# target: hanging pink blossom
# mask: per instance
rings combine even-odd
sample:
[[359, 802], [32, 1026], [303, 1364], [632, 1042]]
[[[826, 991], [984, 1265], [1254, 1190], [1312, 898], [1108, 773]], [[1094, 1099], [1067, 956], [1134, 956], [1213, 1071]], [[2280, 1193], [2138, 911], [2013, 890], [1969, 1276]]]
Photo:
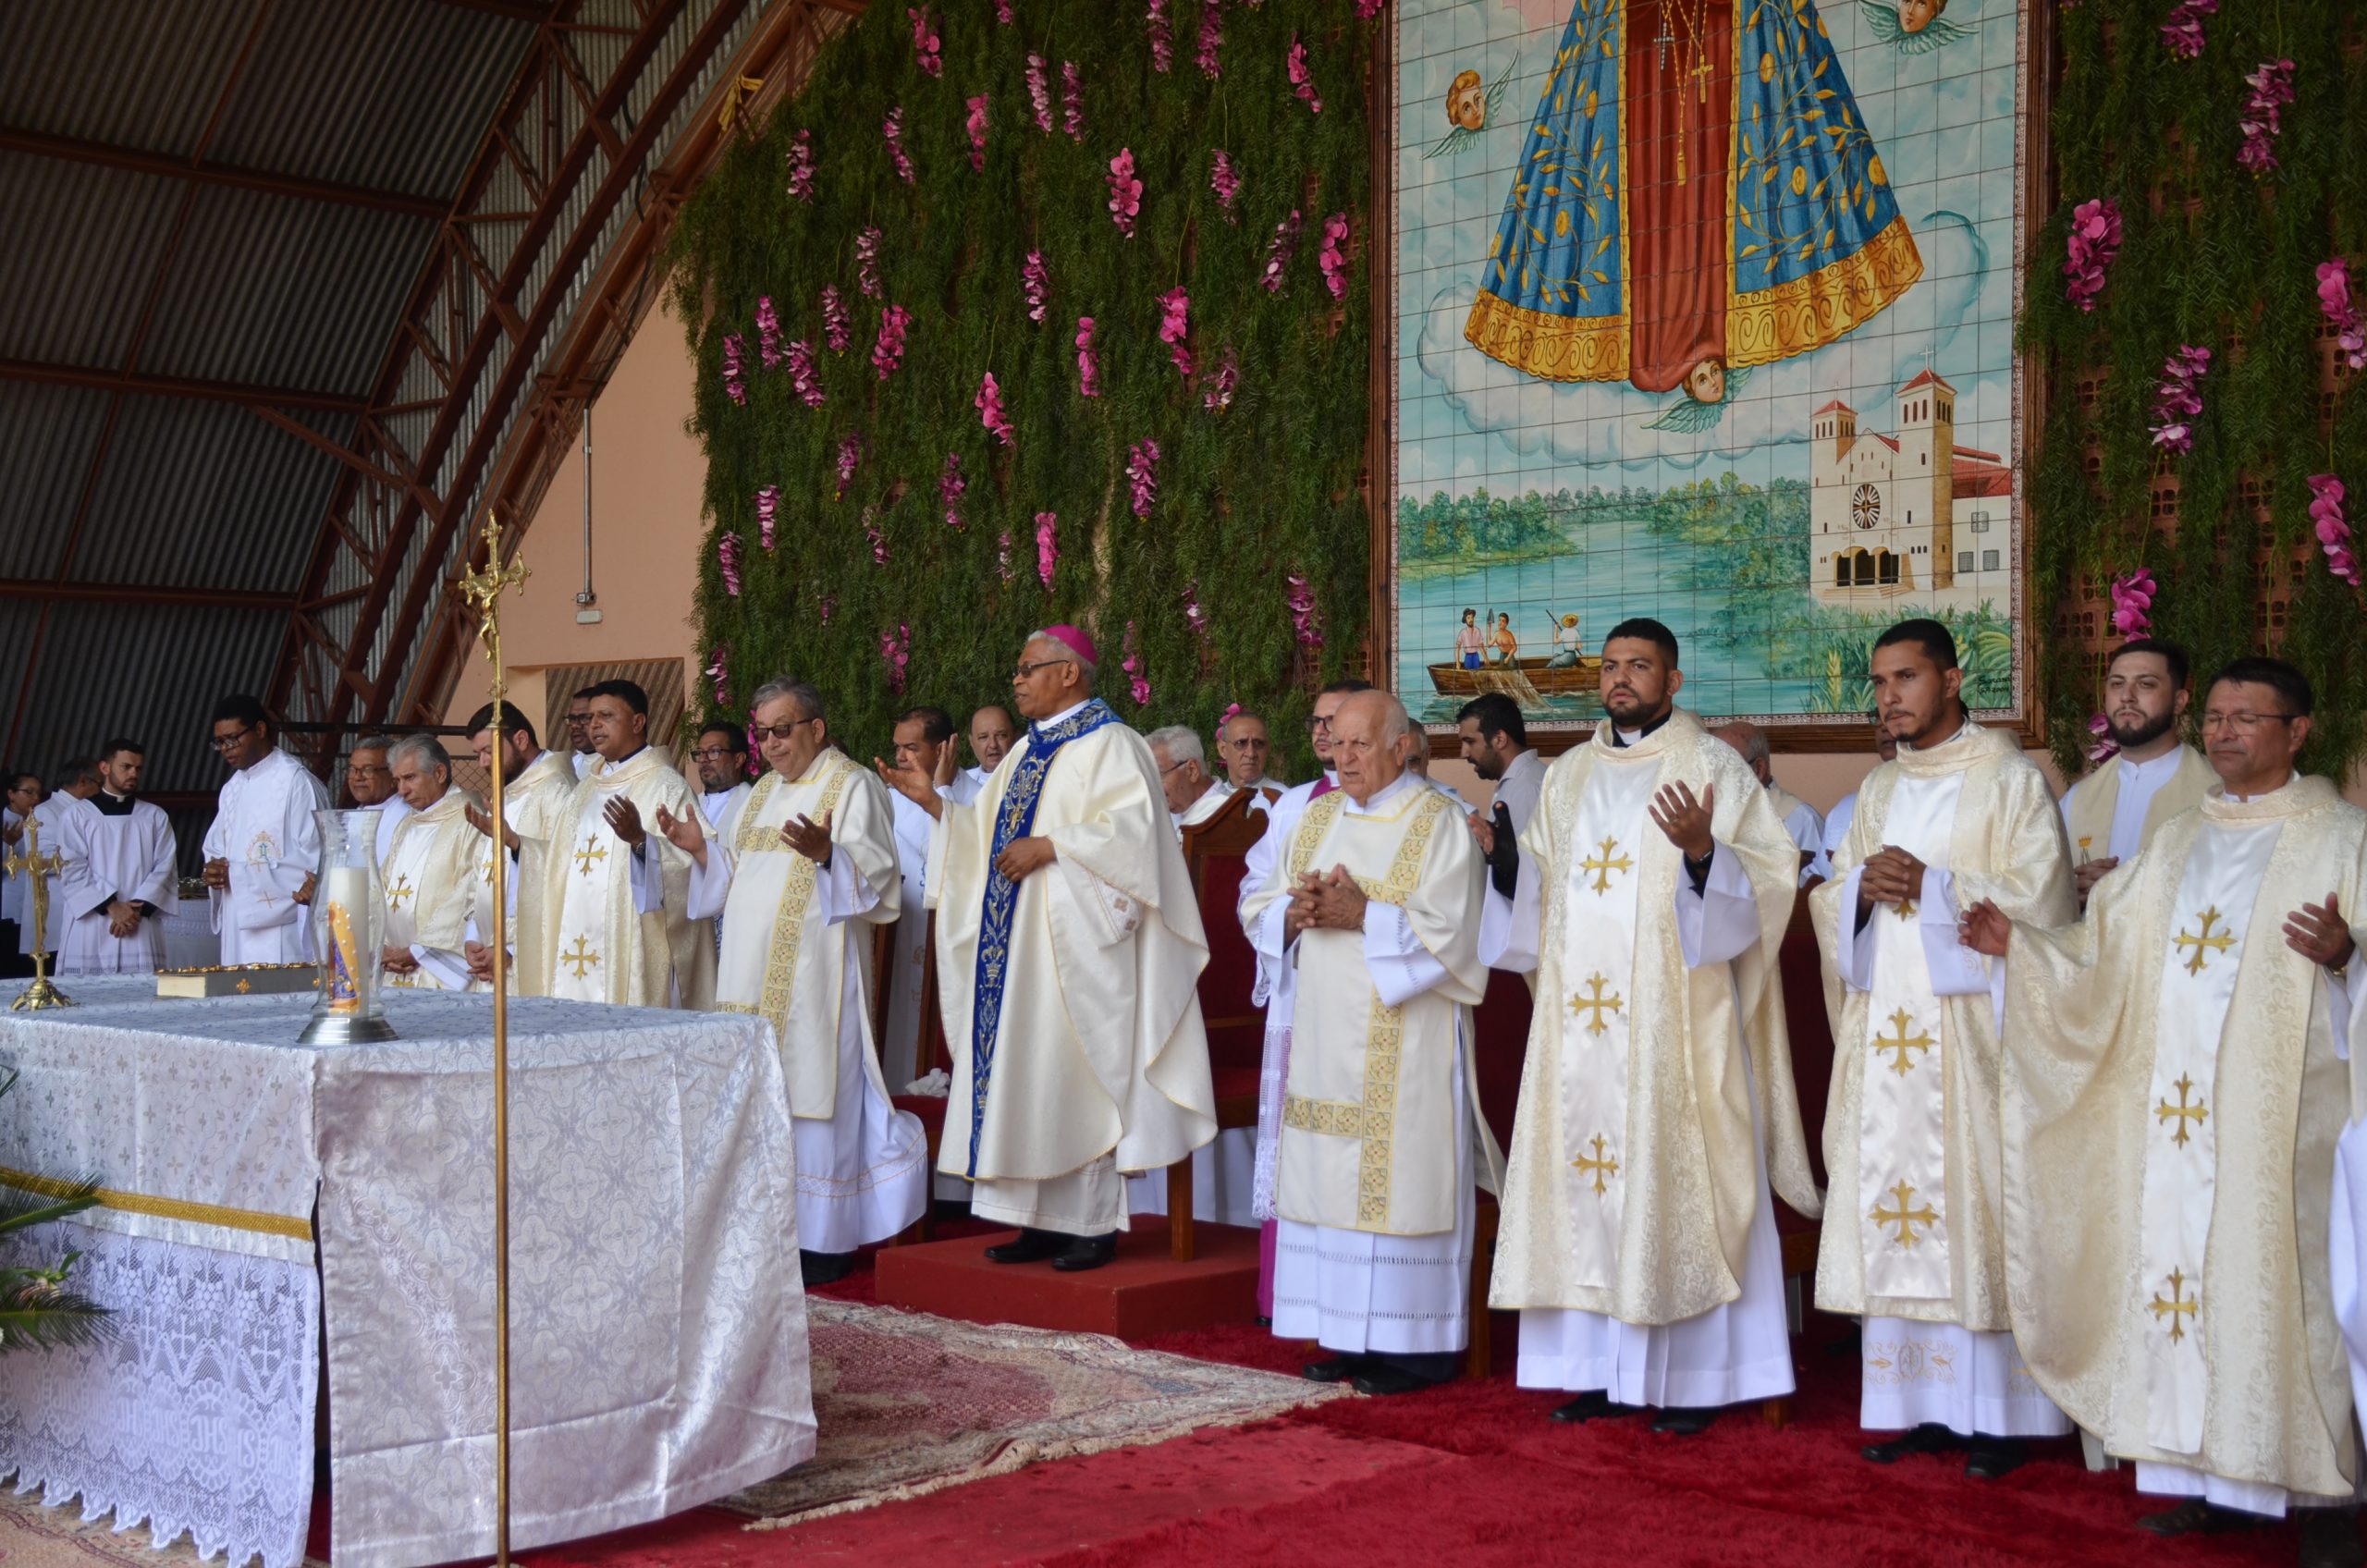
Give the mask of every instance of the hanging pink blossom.
[[1135, 164], [1130, 149], [1123, 149], [1110, 162], [1108, 180], [1110, 198], [1107, 204], [1116, 226], [1125, 237], [1132, 239], [1144, 189], [1142, 181], [1135, 178]]
[[820, 408], [826, 400], [824, 391], [819, 386], [813, 348], [807, 341], [801, 339], [791, 342], [786, 355], [793, 391], [808, 408]]
[[740, 569], [741, 540], [735, 532], [725, 532], [717, 538], [717, 548], [719, 570], [728, 595], [736, 598], [742, 594], [742, 578]]
[[901, 694], [904, 689], [910, 656], [910, 638], [908, 623], [899, 622], [895, 633], [882, 633], [880, 650], [883, 662], [887, 667], [887, 679], [890, 692]]
[[1012, 581], [1014, 574], [1012, 560], [1012, 539], [1009, 532], [1005, 531], [1000, 534], [998, 541], [997, 558], [997, 569], [1000, 581], [1006, 582]]
[[988, 129], [988, 95], [982, 94], [968, 98], [966, 128], [971, 144], [971, 160], [975, 171], [983, 172]]
[[1370, 21], [1378, 16], [1383, 7], [1384, 0], [1355, 0], [1355, 7], [1358, 19], [1362, 21]]
[[1005, 447], [1012, 446], [1013, 428], [1003, 409], [999, 386], [992, 372], [987, 372], [974, 400], [984, 428]]
[[718, 708], [728, 709], [732, 705], [730, 690], [730, 643], [717, 645], [711, 652], [705, 671], [713, 685], [715, 703]]
[[1049, 135], [1054, 130], [1048, 63], [1043, 55], [1032, 53], [1027, 55], [1025, 68], [1025, 82], [1036, 125], [1042, 133]]
[[766, 370], [779, 369], [782, 359], [779, 319], [769, 296], [764, 296], [759, 299], [755, 313], [755, 319], [759, 333], [759, 358]]
[[1321, 648], [1324, 641], [1323, 626], [1308, 580], [1303, 576], [1292, 574], [1286, 577], [1288, 609], [1293, 620], [1294, 636], [1302, 646], [1308, 649]]
[[822, 594], [817, 601], [818, 623], [823, 626], [828, 625], [834, 614], [837, 603], [835, 595]]
[[917, 65], [922, 71], [932, 78], [939, 78], [942, 72], [941, 40], [937, 31], [930, 6], [908, 7], [908, 17], [911, 21]]
[[1171, 358], [1180, 374], [1188, 380], [1194, 373], [1194, 359], [1187, 346], [1189, 300], [1186, 289], [1179, 285], [1160, 297], [1162, 317], [1159, 331], [1159, 339], [1170, 347]]
[[2066, 298], [2084, 312], [2093, 312], [2095, 300], [2104, 287], [2106, 270], [2115, 259], [2122, 239], [2122, 221], [2116, 205], [2106, 199], [2092, 199], [2075, 207], [2067, 239], [2067, 258], [2062, 269], [2067, 278]]
[[1051, 584], [1059, 554], [1056, 536], [1057, 514], [1050, 511], [1042, 511], [1035, 514], [1036, 529], [1037, 569], [1040, 585], [1048, 589]]
[[2141, 568], [2113, 581], [2108, 591], [2114, 606], [2111, 619], [2114, 626], [2123, 636], [2132, 638], [2146, 635], [2150, 629], [2150, 608], [2158, 592], [2156, 581], [2148, 569]]
[[745, 342], [741, 333], [727, 334], [722, 343], [724, 387], [728, 397], [737, 405], [744, 406], [747, 400], [744, 381]]
[[960, 512], [960, 500], [966, 489], [966, 480], [963, 473], [961, 460], [957, 453], [948, 452], [940, 477], [939, 491], [945, 523], [957, 532], [966, 532], [966, 524]]
[[1312, 113], [1320, 115], [1322, 103], [1315, 89], [1306, 49], [1302, 40], [1295, 33], [1287, 58], [1287, 75], [1296, 95], [1308, 104]]
[[1222, 149], [1215, 149], [1212, 155], [1211, 185], [1219, 202], [1220, 209], [1229, 224], [1238, 223], [1237, 203], [1243, 182], [1227, 152]]
[[1099, 396], [1097, 377], [1098, 362], [1093, 348], [1095, 322], [1093, 317], [1080, 317], [1074, 339], [1077, 355], [1080, 396], [1089, 398]]
[[1147, 519], [1157, 498], [1157, 465], [1161, 456], [1158, 442], [1147, 439], [1130, 447], [1127, 467], [1132, 509], [1136, 518]]
[[1287, 269], [1294, 257], [1303, 224], [1302, 214], [1294, 208], [1278, 225], [1268, 250], [1266, 264], [1259, 282], [1270, 292], [1280, 294], [1287, 281]]
[[810, 203], [814, 201], [816, 171], [810, 129], [800, 129], [793, 139], [786, 158], [788, 172], [788, 192], [793, 198]]
[[838, 498], [843, 499], [857, 468], [863, 446], [860, 435], [851, 433], [842, 437], [837, 451], [838, 485], [836, 495]]
[[2327, 557], [2329, 573], [2357, 587], [2361, 584], [2362, 575], [2360, 562], [2350, 547], [2351, 531], [2344, 515], [2345, 487], [2337, 476], [2328, 472], [2310, 476], [2307, 482], [2313, 496], [2309, 509], [2318, 537]]
[[2367, 327], [2350, 296], [2346, 259], [2338, 257], [2322, 263], [2316, 268], [2317, 288], [2323, 315], [2336, 330], [2338, 355], [2351, 371], [2367, 368]]
[[1205, 644], [1209, 638], [1208, 624], [1205, 611], [1197, 598], [1197, 583], [1196, 579], [1187, 583], [1184, 595], [1184, 614], [1189, 626], [1198, 639]]
[[1350, 227], [1346, 214], [1339, 212], [1325, 219], [1321, 247], [1318, 253], [1318, 265], [1328, 289], [1335, 299], [1343, 299], [1346, 287], [1346, 260], [1344, 250]]
[[1231, 348], [1226, 348], [1214, 374], [1205, 380], [1204, 407], [1208, 411], [1220, 413], [1229, 408], [1237, 390], [1239, 373], [1234, 352]]
[[1027, 316], [1031, 321], [1041, 323], [1045, 318], [1049, 299], [1049, 269], [1041, 251], [1030, 251], [1026, 255], [1023, 269], [1023, 287], [1027, 304]]
[[1130, 695], [1135, 706], [1147, 706], [1151, 700], [1152, 691], [1145, 677], [1146, 664], [1137, 647], [1135, 623], [1130, 620], [1126, 626], [1122, 641], [1123, 653], [1122, 668], [1128, 677]]
[[889, 111], [883, 124], [883, 135], [889, 147], [893, 164], [899, 178], [909, 186], [916, 183], [914, 167], [902, 144], [902, 112], [900, 105]]
[[2205, 43], [2202, 20], [2218, 10], [2218, 0], [2181, 0], [2160, 29], [2165, 47], [2176, 57], [2189, 60], [2197, 58], [2202, 53]]
[[2097, 738], [2087, 750], [2087, 759], [2091, 766], [2098, 765], [2118, 754], [2120, 749], [2117, 742], [2111, 738], [2109, 723], [2105, 715], [2099, 713], [2091, 717], [2088, 726], [2090, 733]]
[[868, 297], [881, 299], [884, 295], [878, 267], [879, 248], [884, 239], [881, 229], [867, 227], [858, 234], [855, 243], [860, 292]]
[[762, 754], [762, 739], [758, 734], [754, 724], [752, 718], [744, 728], [749, 755], [747, 766], [747, 776], [752, 778], [759, 777], [762, 771], [760, 761]]
[[884, 566], [889, 562], [889, 552], [887, 538], [877, 523], [877, 508], [865, 508], [864, 514], [864, 531], [876, 564]]
[[2237, 157], [2240, 165], [2261, 176], [2280, 165], [2272, 148], [2281, 130], [2281, 107], [2294, 101], [2293, 79], [2296, 67], [2290, 59], [2265, 61], [2243, 79], [2251, 90], [2238, 122], [2243, 140]]
[[994, 0], [999, 25], [1007, 27], [1014, 25], [1014, 19], [1012, 0]]
[[886, 380], [901, 361], [905, 347], [906, 331], [911, 320], [910, 312], [901, 306], [891, 305], [885, 311], [871, 359], [881, 380]]
[[759, 526], [759, 535], [761, 547], [767, 552], [774, 551], [776, 545], [776, 523], [780, 493], [778, 485], [767, 484], [755, 492], [754, 502]]
[[2208, 349], [2186, 344], [2175, 351], [2165, 363], [2152, 410], [2158, 423], [2152, 429], [2152, 444], [2165, 450], [2181, 453], [2190, 450], [2193, 443], [2192, 422], [2203, 409], [2198, 386], [2213, 358]]
[[1147, 19], [1149, 44], [1154, 70], [1162, 74], [1169, 73], [1172, 65], [1172, 45], [1171, 23], [1167, 13], [1168, 0], [1147, 0]]
[[833, 353], [843, 353], [852, 346], [852, 318], [842, 297], [834, 286], [826, 286], [821, 292], [821, 306], [826, 332], [826, 344]]
[[1063, 105], [1063, 129], [1073, 141], [1081, 144], [1085, 138], [1084, 109], [1084, 89], [1081, 70], [1073, 61], [1063, 61], [1062, 67]]
[[1203, 0], [1200, 27], [1196, 59], [1198, 67], [1210, 80], [1218, 80], [1220, 76], [1220, 53], [1222, 42], [1220, 20], [1220, 0]]

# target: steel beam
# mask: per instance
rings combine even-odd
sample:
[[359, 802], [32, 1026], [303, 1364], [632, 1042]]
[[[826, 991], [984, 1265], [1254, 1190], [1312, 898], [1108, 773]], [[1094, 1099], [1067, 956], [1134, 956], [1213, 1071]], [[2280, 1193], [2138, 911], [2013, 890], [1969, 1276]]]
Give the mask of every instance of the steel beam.
[[120, 603], [150, 606], [215, 608], [293, 613], [300, 606], [294, 594], [251, 590], [35, 579], [0, 578], [0, 599], [50, 603]]
[[334, 393], [190, 377], [160, 375], [131, 371], [0, 358], [0, 380], [91, 389], [124, 395], [257, 404], [358, 416], [368, 411], [369, 404], [365, 398]]
[[106, 143], [19, 129], [0, 129], [0, 151], [127, 171], [204, 186], [251, 190], [304, 201], [352, 206], [430, 221], [442, 220], [447, 205], [436, 198], [259, 169], [192, 162], [184, 158]]

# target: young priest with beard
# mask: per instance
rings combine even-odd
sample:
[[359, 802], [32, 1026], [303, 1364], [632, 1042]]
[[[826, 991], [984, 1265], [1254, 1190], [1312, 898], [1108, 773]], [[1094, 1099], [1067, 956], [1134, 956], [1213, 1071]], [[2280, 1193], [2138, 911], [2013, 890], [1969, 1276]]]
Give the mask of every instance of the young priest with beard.
[[2188, 657], [2182, 646], [2165, 641], [2143, 637], [2125, 643], [2111, 656], [2105, 682], [2105, 721], [2118, 753], [2067, 791], [2060, 807], [2072, 847], [2077, 891], [2083, 907], [2096, 881], [2141, 851], [2163, 823], [2200, 804], [2215, 779], [2210, 764], [2178, 734], [2189, 706]]

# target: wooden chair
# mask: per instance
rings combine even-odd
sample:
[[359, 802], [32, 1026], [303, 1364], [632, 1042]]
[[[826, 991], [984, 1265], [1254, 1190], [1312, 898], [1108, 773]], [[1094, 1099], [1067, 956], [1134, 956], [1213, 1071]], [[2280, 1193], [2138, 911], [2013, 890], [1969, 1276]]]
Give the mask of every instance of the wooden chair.
[[[1198, 981], [1198, 992], [1206, 1025], [1219, 1130], [1255, 1127], [1257, 1115], [1258, 1079], [1264, 1050], [1264, 1013], [1251, 1000], [1256, 976], [1257, 958], [1241, 928], [1237, 913], [1248, 851], [1263, 837], [1271, 820], [1266, 812], [1251, 810], [1252, 792], [1238, 790], [1212, 817], [1184, 831], [1184, 848], [1209, 949], [1210, 958]], [[1188, 1262], [1196, 1256], [1191, 1158], [1168, 1168], [1171, 1256]]]
[[[914, 1077], [925, 1077], [937, 1067], [950, 1068], [950, 1055], [938, 1000], [937, 963], [934, 938], [935, 911], [927, 911], [922, 935], [923, 975], [918, 1009]], [[896, 1109], [913, 1112], [923, 1125], [932, 1196], [915, 1225], [890, 1243], [899, 1245], [909, 1240], [928, 1241], [933, 1235], [934, 1182], [949, 1103], [947, 1097], [897, 1093], [890, 1084], [891, 1101]], [[882, 926], [881, 974], [893, 968], [895, 925]], [[879, 1025], [875, 1039], [885, 1039], [885, 1000], [875, 1003], [875, 1017]], [[924, 913], [914, 910], [900, 918], [912, 918]]]

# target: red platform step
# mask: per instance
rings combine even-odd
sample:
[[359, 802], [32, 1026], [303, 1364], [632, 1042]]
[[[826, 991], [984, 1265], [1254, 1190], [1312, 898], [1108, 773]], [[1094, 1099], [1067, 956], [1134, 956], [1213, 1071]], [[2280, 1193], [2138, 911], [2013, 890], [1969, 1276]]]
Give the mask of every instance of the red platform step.
[[883, 1305], [983, 1323], [1011, 1323], [1059, 1330], [1096, 1332], [1133, 1340], [1220, 1323], [1254, 1320], [1259, 1239], [1255, 1230], [1203, 1223], [1195, 1226], [1197, 1256], [1183, 1264], [1171, 1258], [1166, 1218], [1143, 1214], [1119, 1237], [1116, 1259], [1099, 1269], [1063, 1274], [1045, 1263], [998, 1266], [983, 1256], [986, 1247], [1012, 1238], [1012, 1231], [882, 1249], [877, 1259], [877, 1299]]

